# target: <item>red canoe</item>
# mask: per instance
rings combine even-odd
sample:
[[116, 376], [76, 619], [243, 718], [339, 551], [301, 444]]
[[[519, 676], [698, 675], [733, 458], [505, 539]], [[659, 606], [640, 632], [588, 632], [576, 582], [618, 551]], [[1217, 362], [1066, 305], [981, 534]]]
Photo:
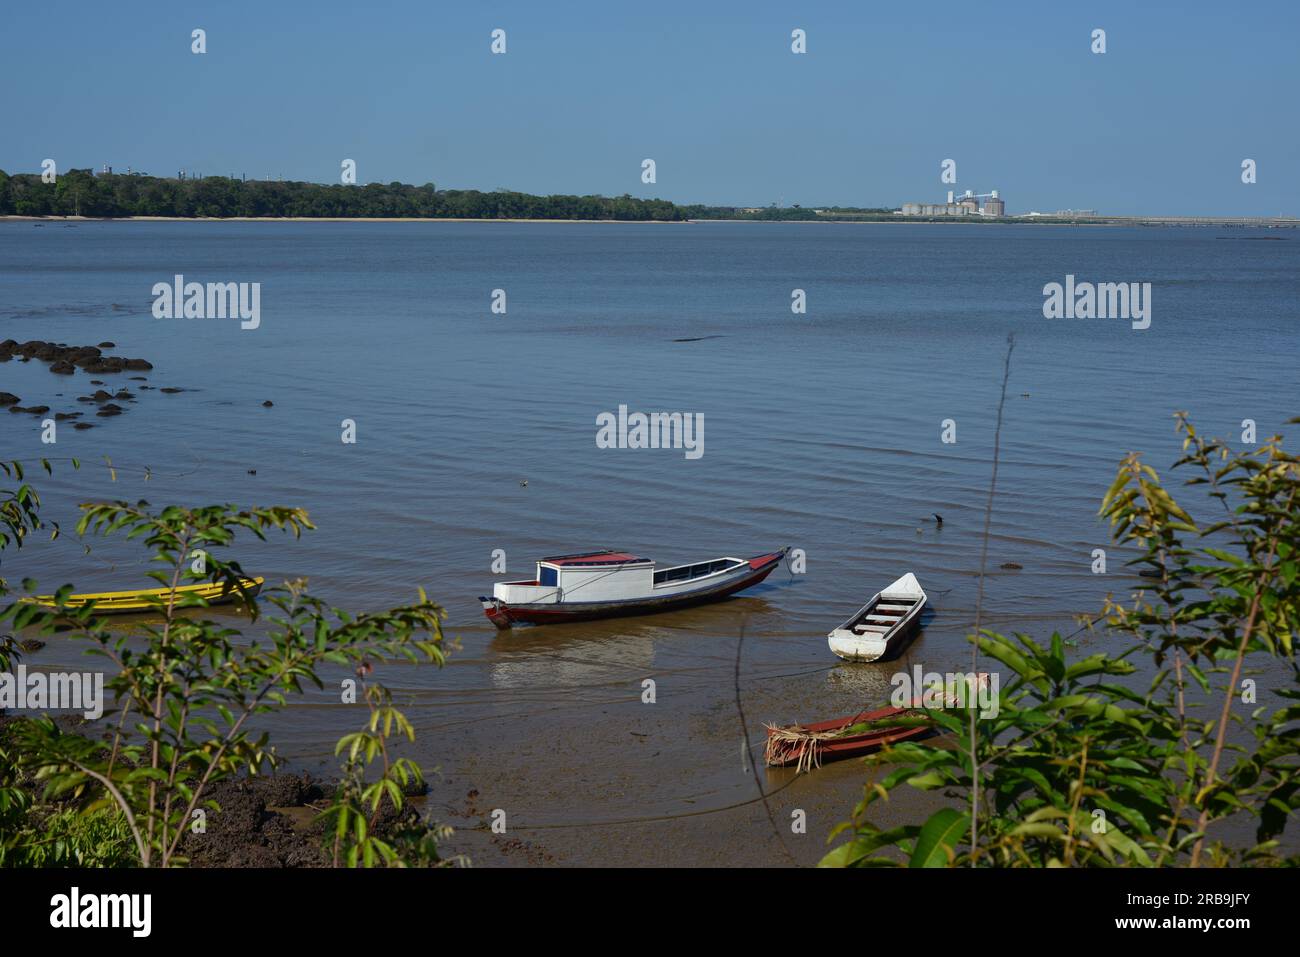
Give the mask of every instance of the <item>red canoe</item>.
[[894, 707], [810, 724], [783, 727], [767, 725], [768, 737], [765, 758], [768, 766], [784, 766], [795, 765], [801, 770], [807, 770], [825, 761], [837, 760], [871, 753], [887, 745], [932, 734], [934, 729], [929, 726], [886, 726], [847, 736], [833, 736], [835, 732], [859, 723], [880, 721], [903, 716], [919, 716], [922, 712]]

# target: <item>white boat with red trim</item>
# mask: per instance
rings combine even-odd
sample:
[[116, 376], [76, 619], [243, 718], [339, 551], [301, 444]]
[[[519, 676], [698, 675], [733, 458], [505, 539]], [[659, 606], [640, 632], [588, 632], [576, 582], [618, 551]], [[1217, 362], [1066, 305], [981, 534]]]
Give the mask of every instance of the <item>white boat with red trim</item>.
[[496, 583], [491, 597], [479, 597], [486, 615], [498, 628], [507, 629], [518, 623], [542, 624], [655, 613], [717, 601], [763, 581], [788, 553], [788, 547], [747, 559], [727, 556], [698, 563], [658, 568], [654, 560], [623, 552], [604, 550], [543, 558], [537, 562], [537, 576], [533, 580]]

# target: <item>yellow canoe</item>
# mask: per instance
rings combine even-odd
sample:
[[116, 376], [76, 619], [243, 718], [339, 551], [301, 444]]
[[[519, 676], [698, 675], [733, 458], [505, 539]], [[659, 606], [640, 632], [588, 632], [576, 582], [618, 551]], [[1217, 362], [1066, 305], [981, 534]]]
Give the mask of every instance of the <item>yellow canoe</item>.
[[[65, 607], [74, 608], [82, 607], [91, 601], [95, 602], [95, 611], [104, 614], [121, 614], [159, 611], [157, 600], [166, 601], [170, 590], [166, 588], [149, 589], [68, 595], [64, 602]], [[210, 605], [226, 604], [237, 600], [239, 592], [223, 583], [206, 583], [202, 584], [179, 586], [175, 589], [178, 599], [185, 596], [202, 598]], [[246, 596], [251, 599], [257, 595], [265, 581], [263, 577], [241, 579], [240, 583]], [[44, 595], [21, 599], [49, 607], [56, 607], [55, 595]]]

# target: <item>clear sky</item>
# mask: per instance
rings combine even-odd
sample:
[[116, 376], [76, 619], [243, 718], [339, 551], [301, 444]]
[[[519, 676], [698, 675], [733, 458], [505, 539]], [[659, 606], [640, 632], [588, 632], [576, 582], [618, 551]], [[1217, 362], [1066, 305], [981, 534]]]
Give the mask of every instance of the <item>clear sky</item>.
[[[1300, 2], [934, 2], [567, 2], [272, 2], [65, 2], [6, 4], [0, 24], [0, 78], [6, 92], [0, 137], [0, 170], [35, 173], [49, 156], [62, 168], [110, 165], [169, 176], [180, 170], [338, 183], [342, 160], [356, 159], [358, 180], [533, 192], [622, 194], [725, 205], [888, 205], [941, 199], [948, 188], [1001, 191], [1011, 213], [1092, 208], [1111, 214], [1296, 215], [1300, 138], [1295, 105], [1300, 86]], [[957, 161], [956, 187], [939, 182], [944, 159]], [[791, 30], [806, 30], [807, 54], [791, 53]], [[194, 28], [206, 29], [207, 53], [190, 53]], [[1241, 162], [1256, 160], [1258, 183], [1241, 183]], [[491, 54], [491, 32], [506, 30], [506, 54]], [[657, 183], [641, 183], [641, 163], [655, 159]], [[1095, 28], [1106, 30], [1106, 53], [1090, 51]]]

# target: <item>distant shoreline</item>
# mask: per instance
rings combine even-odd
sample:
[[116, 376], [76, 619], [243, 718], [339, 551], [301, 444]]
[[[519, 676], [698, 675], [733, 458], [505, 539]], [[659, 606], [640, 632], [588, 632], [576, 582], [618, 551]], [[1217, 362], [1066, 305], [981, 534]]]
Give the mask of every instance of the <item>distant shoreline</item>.
[[229, 217], [135, 216], [111, 217], [74, 216], [37, 216], [0, 214], [0, 221], [73, 223], [144, 222], [198, 222], [213, 223], [236, 222], [293, 223], [537, 223], [679, 226], [712, 223], [871, 225], [971, 225], [988, 226], [1013, 225], [1092, 226], [1155, 226], [1300, 228], [1300, 219], [1241, 217], [1192, 217], [1124, 216], [1065, 219], [1043, 217], [1030, 219], [1008, 218], [993, 220], [970, 217], [935, 218], [913, 217], [878, 218], [748, 219], [711, 218], [670, 220], [642, 219], [611, 219], [460, 217]]
[[211, 223], [232, 222], [307, 222], [430, 223], [445, 222], [528, 223], [589, 223], [679, 225], [706, 220], [650, 220], [511, 218], [407, 217], [221, 217], [140, 216], [118, 217], [62, 216], [34, 216], [2, 215], [0, 220], [10, 221], [53, 222], [207, 222]]

